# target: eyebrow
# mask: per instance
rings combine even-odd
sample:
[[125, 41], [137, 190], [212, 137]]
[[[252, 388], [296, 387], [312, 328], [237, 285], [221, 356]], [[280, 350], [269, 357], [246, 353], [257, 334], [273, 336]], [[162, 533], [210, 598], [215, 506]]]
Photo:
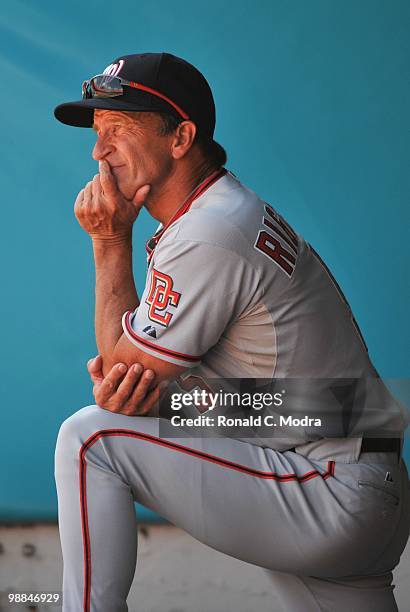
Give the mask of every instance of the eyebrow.
[[[119, 121], [117, 120], [116, 122], [115, 120], [111, 123], [110, 123], [108, 127], [110, 128], [111, 127], [122, 126], [123, 124]], [[99, 128], [98, 123], [97, 125], [95, 121], [93, 121], [92, 128], [94, 131], [98, 131]]]

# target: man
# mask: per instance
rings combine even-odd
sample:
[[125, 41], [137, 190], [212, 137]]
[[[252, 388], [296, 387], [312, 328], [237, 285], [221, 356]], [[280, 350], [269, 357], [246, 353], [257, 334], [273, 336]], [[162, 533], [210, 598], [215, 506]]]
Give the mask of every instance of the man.
[[[81, 226], [92, 238], [96, 271], [95, 331], [99, 354], [89, 365], [97, 405], [80, 409], [62, 424], [57, 442], [56, 465], [60, 532], [64, 562], [64, 611], [127, 611], [126, 600], [135, 570], [137, 533], [134, 500], [144, 504], [215, 549], [270, 570], [275, 586], [278, 611], [395, 611], [391, 572], [398, 562], [408, 537], [410, 504], [407, 471], [400, 455], [406, 415], [390, 396], [370, 362], [366, 347], [345, 299], [318, 255], [269, 204], [265, 203], [223, 168], [227, 156], [213, 138], [216, 116], [211, 90], [200, 72], [180, 58], [166, 53], [122, 56], [83, 85], [83, 100], [60, 105], [54, 112], [58, 120], [71, 125], [94, 128], [98, 138], [92, 155], [99, 163], [99, 173], [79, 192], [74, 211]], [[288, 423], [278, 435], [231, 435], [199, 436], [184, 428], [176, 433], [170, 421], [156, 416], [155, 407], [168, 382], [178, 378], [181, 389], [212, 389], [221, 379], [298, 379], [303, 391], [290, 385], [292, 399], [282, 410], [313, 417], [326, 404], [321, 416], [331, 415], [330, 424], [318, 433], [308, 427], [295, 431]], [[148, 244], [147, 285], [139, 301], [132, 272], [132, 226], [142, 206], [162, 225]], [[332, 381], [318, 391], [309, 381]], [[338, 381], [348, 379], [347, 391]]]

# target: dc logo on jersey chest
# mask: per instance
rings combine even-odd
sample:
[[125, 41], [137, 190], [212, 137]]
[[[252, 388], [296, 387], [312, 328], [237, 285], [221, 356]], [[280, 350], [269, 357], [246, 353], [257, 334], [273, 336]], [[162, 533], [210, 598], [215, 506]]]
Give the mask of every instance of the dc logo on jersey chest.
[[148, 316], [151, 321], [158, 323], [164, 327], [168, 326], [173, 316], [168, 310], [169, 306], [177, 307], [181, 296], [182, 295], [173, 289], [173, 281], [172, 277], [153, 268], [151, 276], [151, 282], [149, 292], [145, 302], [149, 305]]

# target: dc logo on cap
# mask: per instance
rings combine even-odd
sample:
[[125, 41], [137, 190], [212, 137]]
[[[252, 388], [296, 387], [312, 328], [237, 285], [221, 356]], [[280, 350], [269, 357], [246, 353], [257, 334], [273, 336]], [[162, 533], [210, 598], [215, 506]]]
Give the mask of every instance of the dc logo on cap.
[[124, 64], [124, 60], [122, 59], [117, 63], [111, 64], [104, 69], [103, 73], [104, 75], [117, 76]]

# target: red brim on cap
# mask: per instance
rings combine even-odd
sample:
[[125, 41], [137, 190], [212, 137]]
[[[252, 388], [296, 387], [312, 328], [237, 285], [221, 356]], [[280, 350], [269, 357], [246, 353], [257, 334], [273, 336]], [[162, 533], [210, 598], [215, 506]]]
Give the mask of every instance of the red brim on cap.
[[130, 102], [117, 98], [91, 98], [78, 101], [69, 102], [58, 105], [54, 111], [55, 118], [64, 124], [79, 127], [87, 127], [89, 128], [93, 126], [93, 121], [94, 109], [98, 109], [140, 112], [154, 112], [162, 111], [169, 112], [169, 105], [161, 100], [155, 100], [155, 107], [151, 104], [139, 104], [135, 102]]

